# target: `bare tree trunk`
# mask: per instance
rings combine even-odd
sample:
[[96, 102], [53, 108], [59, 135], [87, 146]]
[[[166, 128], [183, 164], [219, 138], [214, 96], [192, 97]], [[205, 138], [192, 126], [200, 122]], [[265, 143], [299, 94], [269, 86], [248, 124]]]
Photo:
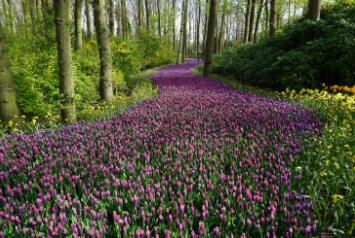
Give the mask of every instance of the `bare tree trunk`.
[[276, 0], [270, 0], [270, 10], [269, 27], [269, 32], [270, 36], [273, 36], [275, 32], [276, 28]]
[[37, 18], [39, 22], [42, 22], [43, 20], [42, 3], [42, 0], [36, 0], [36, 6]]
[[210, 0], [210, 9], [208, 25], [208, 29], [206, 43], [206, 53], [203, 74], [204, 76], [208, 76], [211, 74], [212, 62], [212, 56], [214, 41], [216, 24], [217, 16], [217, 4], [216, 0]]
[[127, 38], [128, 36], [128, 30], [127, 13], [126, 4], [126, 0], [121, 0], [121, 14], [122, 34], [123, 38]]
[[137, 10], [138, 22], [138, 26], [139, 28], [142, 27], [143, 23], [143, 5], [142, 0], [137, 0]]
[[186, 57], [187, 49], [187, 23], [188, 7], [188, 0], [186, 0], [185, 3], [183, 11], [184, 11], [184, 18], [182, 19], [183, 21], [183, 38], [182, 55], [182, 62], [184, 62]]
[[248, 39], [249, 26], [250, 22], [250, 18], [251, 4], [251, 0], [248, 0], [247, 3], [246, 15], [245, 19], [244, 34], [243, 38], [243, 42], [246, 43]]
[[224, 34], [225, 20], [225, 16], [227, 8], [228, 1], [224, 0], [222, 10], [221, 22], [217, 45], [217, 53], [221, 53], [222, 49]]
[[307, 18], [313, 21], [316, 21], [320, 19], [320, 18], [321, 0], [309, 0], [308, 3]]
[[120, 1], [117, 1], [116, 8], [115, 7], [116, 19], [117, 29], [116, 33], [118, 37], [120, 37], [122, 33], [122, 29], [121, 14]]
[[29, 26], [31, 23], [30, 11], [29, 0], [22, 0], [22, 6], [23, 14], [24, 24], [25, 26]]
[[160, 37], [161, 35], [161, 20], [160, 5], [160, 0], [157, 0], [157, 7], [158, 21], [158, 33]]
[[176, 48], [176, 29], [175, 25], [176, 17], [176, 0], [173, 0], [172, 5], [173, 17], [172, 22], [173, 26], [172, 24], [173, 37], [172, 42], [173, 40], [173, 48], [175, 52]]
[[0, 118], [3, 122], [7, 122], [13, 120], [20, 119], [20, 110], [17, 103], [16, 98], [16, 92], [15, 87], [10, 69], [10, 63], [8, 57], [7, 59], [7, 54], [6, 49], [4, 45], [4, 41], [3, 34], [0, 28]]
[[200, 44], [200, 32], [201, 16], [201, 0], [197, 0], [198, 8], [198, 17], [197, 21], [196, 38], [196, 53], [198, 61], [200, 61], [200, 50], [199, 52]]
[[269, 1], [271, 0], [265, 0], [265, 31], [268, 31], [269, 27]]
[[150, 13], [149, 0], [145, 0], [145, 4], [146, 18], [146, 29], [149, 33], [150, 27]]
[[257, 15], [255, 26], [253, 41], [255, 44], [257, 40], [257, 36], [259, 25], [259, 23], [262, 11], [264, 4], [264, 0], [260, 0], [259, 6], [258, 10]]
[[110, 44], [106, 10], [104, 0], [94, 0], [94, 18], [96, 30], [97, 41], [99, 49], [100, 61], [100, 93], [101, 99], [111, 104], [113, 95], [112, 78], [112, 60]]
[[109, 30], [111, 35], [114, 35], [114, 14], [115, 16], [114, 11], [114, 0], [108, 0], [108, 10], [109, 26]]
[[90, 5], [90, 0], [85, 0], [85, 8], [86, 22], [87, 38], [90, 39], [92, 34], [91, 27], [91, 20], [90, 7], [91, 3]]
[[75, 109], [74, 94], [74, 83], [72, 70], [71, 66], [72, 60], [71, 50], [70, 27], [70, 0], [55, 0], [54, 2], [56, 29], [57, 48], [58, 54], [58, 76], [60, 83], [60, 92], [63, 96], [63, 100], [61, 112], [63, 122], [74, 122], [76, 119]]
[[248, 37], [248, 41], [251, 42], [253, 41], [253, 30], [254, 24], [255, 8], [256, 0], [250, 0], [252, 1], [251, 4], [250, 16], [249, 29], [248, 33], [249, 33]]
[[75, 24], [75, 38], [74, 49], [76, 50], [78, 50], [82, 49], [82, 2], [83, 4], [82, 0], [75, 0], [74, 20]]
[[205, 61], [206, 44], [207, 33], [208, 23], [209, 14], [208, 11], [209, 0], [206, 0], [205, 13], [204, 31], [203, 40], [203, 60]]

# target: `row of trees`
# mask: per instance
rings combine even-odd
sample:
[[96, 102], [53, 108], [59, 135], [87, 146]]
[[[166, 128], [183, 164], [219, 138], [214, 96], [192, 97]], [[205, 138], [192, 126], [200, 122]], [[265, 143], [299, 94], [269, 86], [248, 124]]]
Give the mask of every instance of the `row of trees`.
[[263, 35], [273, 35], [277, 28], [297, 17], [307, 13], [310, 19], [315, 20], [319, 18], [320, 6], [320, 0], [266, 0], [128, 0], [0, 0], [0, 77], [0, 115], [2, 120], [7, 121], [16, 116], [19, 118], [20, 110], [16, 104], [16, 93], [9, 66], [11, 62], [7, 57], [4, 32], [15, 34], [20, 27], [25, 27], [26, 31], [35, 34], [46, 34], [44, 22], [50, 15], [54, 16], [55, 23], [58, 64], [58, 76], [62, 98], [62, 104], [61, 113], [63, 121], [72, 122], [76, 120], [74, 93], [74, 84], [72, 66], [72, 49], [79, 52], [83, 45], [83, 41], [95, 36], [97, 41], [100, 60], [100, 95], [102, 100], [110, 103], [113, 97], [112, 76], [112, 60], [110, 42], [111, 37], [126, 39], [134, 37], [143, 32], [147, 32], [171, 43], [171, 47], [176, 51], [176, 63], [183, 62], [187, 56], [191, 56], [205, 59], [204, 75], [209, 75], [212, 62], [212, 54], [221, 53], [230, 42], [249, 43], [254, 43]]

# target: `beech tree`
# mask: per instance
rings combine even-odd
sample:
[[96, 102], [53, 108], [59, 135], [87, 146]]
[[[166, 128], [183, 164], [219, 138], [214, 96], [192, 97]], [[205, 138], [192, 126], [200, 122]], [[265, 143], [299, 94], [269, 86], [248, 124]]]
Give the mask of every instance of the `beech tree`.
[[213, 49], [216, 24], [217, 16], [217, 1], [215, 0], [210, 0], [210, 7], [208, 25], [206, 42], [205, 53], [205, 60], [203, 74], [205, 76], [209, 76], [211, 72], [212, 61], [212, 57]]
[[105, 0], [93, 0], [94, 10], [94, 19], [96, 31], [97, 42], [99, 50], [100, 62], [100, 93], [101, 99], [109, 103], [111, 103], [113, 95], [112, 76], [112, 60], [110, 44], [109, 37], [109, 33], [107, 21], [107, 17], [105, 4]]
[[308, 1], [307, 18], [314, 21], [315, 21], [319, 20], [320, 16], [321, 2], [321, 0], [310, 0]]
[[274, 35], [276, 28], [276, 0], [270, 0], [270, 9], [269, 26], [269, 33], [271, 36]]
[[77, 50], [81, 49], [82, 47], [82, 6], [83, 0], [75, 0], [74, 18], [75, 32], [75, 38], [74, 49]]
[[19, 119], [20, 117], [20, 110], [17, 103], [16, 97], [16, 93], [13, 79], [12, 74], [10, 70], [10, 64], [4, 43], [4, 36], [0, 27], [0, 118], [4, 123], [10, 120]]
[[71, 40], [70, 33], [70, 0], [54, 0], [55, 17], [56, 33], [57, 46], [58, 58], [58, 76], [60, 84], [60, 92], [63, 97], [61, 112], [62, 120], [67, 123], [72, 122], [76, 120], [75, 108], [74, 97], [74, 84], [72, 68]]

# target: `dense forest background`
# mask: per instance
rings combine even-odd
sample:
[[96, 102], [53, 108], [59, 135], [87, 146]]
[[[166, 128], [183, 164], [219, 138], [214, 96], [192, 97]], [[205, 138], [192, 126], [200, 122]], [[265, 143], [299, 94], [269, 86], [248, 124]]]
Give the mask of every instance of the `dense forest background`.
[[[33, 128], [32, 124], [54, 127], [61, 120], [65, 122], [72, 122], [76, 120], [95, 118], [100, 115], [108, 115], [127, 102], [142, 99], [147, 95], [154, 95], [156, 91], [144, 77], [131, 77], [146, 69], [175, 62], [182, 63], [187, 56], [205, 60], [205, 75], [211, 72], [233, 75], [239, 80], [255, 85], [277, 89], [311, 87], [321, 87], [325, 83], [329, 85], [339, 84], [354, 85], [354, 40], [353, 9], [351, 1], [323, 1], [321, 6], [320, 0], [225, 0], [221, 1], [199, 0], [156, 0], [152, 1], [142, 0], [120, 1], [115, 0], [97, 1], [84, 0], [66, 1], [38, 0], [1, 0], [0, 5], [0, 20], [1, 26], [0, 45], [1, 49], [2, 101], [8, 102], [1, 104], [1, 118], [4, 123], [15, 131], [26, 128], [26, 123], [31, 122], [28, 128]], [[218, 55], [212, 70], [212, 55]]]

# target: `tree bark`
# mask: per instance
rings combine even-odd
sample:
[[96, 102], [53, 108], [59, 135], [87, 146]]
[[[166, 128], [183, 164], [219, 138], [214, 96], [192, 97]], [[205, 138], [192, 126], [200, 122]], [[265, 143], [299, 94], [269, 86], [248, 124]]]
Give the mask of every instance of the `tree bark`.
[[149, 33], [150, 27], [150, 13], [149, 0], [145, 0], [145, 4], [146, 18], [146, 29]]
[[10, 69], [10, 64], [4, 44], [4, 40], [3, 35], [0, 28], [0, 118], [3, 122], [7, 122], [13, 120], [20, 119], [20, 110], [17, 103], [16, 98], [16, 92], [14, 83], [12, 75]]
[[142, 4], [143, 6], [142, 0], [137, 0], [137, 12], [138, 22], [138, 26], [140, 29], [143, 25], [143, 8]]
[[72, 63], [70, 31], [70, 0], [55, 0], [54, 2], [56, 30], [57, 47], [58, 55], [58, 76], [60, 83], [60, 92], [63, 96], [63, 100], [61, 112], [63, 122], [67, 123], [76, 121], [75, 107], [74, 98], [74, 85], [73, 74], [71, 65]]
[[108, 4], [107, 8], [108, 10], [109, 26], [109, 30], [111, 35], [114, 35], [114, 1], [112, 0], [108, 0]]
[[183, 8], [184, 13], [183, 24], [183, 37], [182, 54], [182, 60], [180, 61], [184, 62], [186, 57], [187, 49], [187, 23], [188, 7], [188, 0], [186, 0], [185, 3], [184, 10]]
[[308, 3], [307, 18], [313, 21], [316, 21], [320, 19], [320, 18], [321, 0], [309, 0]]
[[208, 29], [206, 43], [206, 47], [205, 60], [203, 74], [204, 76], [208, 76], [211, 74], [212, 60], [212, 56], [214, 41], [216, 24], [217, 16], [217, 4], [216, 0], [210, 0], [210, 9], [209, 14]]
[[260, 0], [259, 6], [256, 19], [254, 34], [253, 41], [255, 44], [257, 40], [257, 34], [258, 32], [260, 19], [262, 11], [264, 4], [264, 0]]
[[160, 5], [160, 0], [157, 0], [157, 7], [158, 21], [158, 33], [160, 37], [161, 35], [161, 20]]
[[253, 30], [254, 24], [255, 10], [256, 0], [250, 0], [253, 2], [251, 2], [250, 19], [249, 26], [248, 37], [248, 41], [251, 42], [253, 41]]
[[75, 0], [74, 20], [75, 24], [75, 36], [74, 49], [77, 50], [78, 50], [82, 49], [82, 6], [83, 0]]
[[121, 0], [121, 24], [122, 28], [121, 26], [122, 34], [123, 38], [127, 38], [128, 36], [128, 32], [127, 13], [126, 4], [126, 0]]
[[90, 39], [92, 34], [91, 27], [91, 20], [90, 7], [91, 3], [90, 5], [90, 0], [85, 0], [85, 8], [86, 22], [87, 34], [86, 34], [88, 39]]
[[30, 9], [29, 0], [22, 0], [22, 6], [23, 14], [24, 24], [25, 26], [29, 26], [31, 23]]
[[183, 41], [184, 23], [183, 19], [186, 17], [184, 16], [185, 10], [184, 12], [186, 1], [188, 0], [183, 0], [182, 3], [182, 8], [180, 26], [179, 42], [178, 47], [176, 63], [179, 64], [181, 62], [180, 59], [180, 53], [182, 56], [183, 52]]
[[227, 3], [229, 3], [225, 0], [224, 0], [222, 10], [222, 14], [220, 28], [218, 39], [217, 48], [217, 53], [221, 53], [222, 49], [223, 40], [224, 36], [224, 32], [225, 18], [225, 14], [227, 13], [225, 13], [227, 9]]
[[248, 39], [249, 28], [250, 20], [250, 14], [251, 4], [251, 0], [248, 0], [247, 2], [247, 6], [245, 19], [244, 34], [243, 38], [243, 42], [246, 43]]
[[117, 1], [116, 8], [115, 7], [116, 18], [117, 28], [116, 33], [118, 37], [120, 37], [122, 33], [122, 29], [121, 16], [120, 1]]
[[94, 0], [94, 19], [96, 30], [97, 41], [99, 49], [100, 61], [100, 93], [101, 99], [106, 101], [111, 104], [113, 95], [112, 78], [112, 60], [110, 44], [109, 38], [109, 34], [105, 4], [104, 0]]
[[208, 23], [208, 19], [209, 15], [208, 14], [208, 10], [209, 0], [206, 0], [205, 13], [204, 31], [203, 38], [203, 60], [205, 61], [206, 44], [207, 33]]
[[200, 61], [200, 50], [199, 52], [200, 44], [200, 32], [201, 16], [201, 0], [197, 0], [198, 8], [198, 15], [196, 31], [196, 53], [198, 61]]
[[176, 15], [176, 0], [173, 0], [172, 5], [173, 16], [172, 23], [173, 24], [172, 27], [172, 33], [173, 49], [175, 52], [176, 48], [176, 29], [175, 25]]
[[274, 35], [276, 28], [276, 0], [270, 0], [270, 10], [269, 27], [269, 35], [272, 36]]
[[36, 6], [37, 18], [39, 22], [42, 22], [43, 20], [42, 3], [42, 0], [36, 0]]

